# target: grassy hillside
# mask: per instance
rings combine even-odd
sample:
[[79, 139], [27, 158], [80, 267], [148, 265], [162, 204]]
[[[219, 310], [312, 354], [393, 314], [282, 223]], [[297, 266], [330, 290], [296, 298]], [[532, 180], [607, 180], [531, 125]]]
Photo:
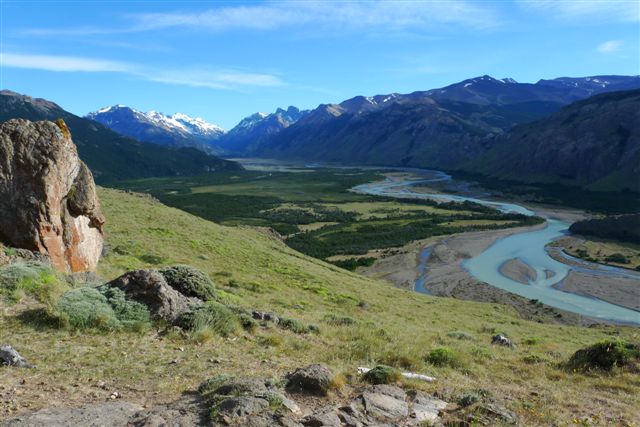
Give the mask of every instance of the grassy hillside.
[[[100, 263], [99, 274], [108, 280], [130, 269], [186, 262], [207, 272], [217, 283], [227, 301], [247, 308], [266, 309], [320, 328], [317, 334], [298, 334], [273, 327], [238, 333], [226, 338], [215, 336], [188, 336], [176, 331], [160, 332], [74, 333], [36, 324], [30, 316], [35, 305], [27, 299], [13, 305], [0, 297], [0, 343], [10, 343], [39, 368], [31, 370], [0, 369], [0, 395], [16, 387], [9, 398], [0, 398], [0, 419], [18, 411], [54, 405], [71, 405], [81, 402], [102, 402], [115, 389], [128, 401], [151, 402], [170, 400], [216, 373], [251, 375], [282, 374], [308, 362], [325, 362], [340, 372], [353, 375], [357, 366], [369, 366], [381, 362], [437, 377], [436, 383], [413, 384], [430, 392], [438, 391], [452, 400], [469, 391], [488, 394], [520, 415], [524, 425], [564, 425], [588, 416], [596, 424], [608, 425], [637, 420], [640, 395], [638, 375], [628, 372], [593, 375], [575, 374], [557, 366], [577, 349], [606, 338], [616, 337], [639, 341], [638, 329], [619, 327], [580, 328], [523, 321], [508, 306], [430, 297], [401, 290], [351, 273], [293, 251], [268, 232], [248, 227], [225, 227], [163, 205], [146, 196], [133, 195], [116, 190], [100, 189], [99, 193], [107, 220], [106, 231], [109, 253]], [[454, 358], [437, 367], [426, 360], [430, 350], [443, 347], [452, 349]], [[515, 350], [491, 345], [491, 335], [497, 331], [505, 333], [517, 343]]]

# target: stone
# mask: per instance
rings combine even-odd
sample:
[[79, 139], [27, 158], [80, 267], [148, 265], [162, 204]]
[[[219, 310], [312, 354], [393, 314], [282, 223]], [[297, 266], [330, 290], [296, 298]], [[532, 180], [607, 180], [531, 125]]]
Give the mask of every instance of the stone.
[[54, 427], [79, 426], [88, 427], [119, 426], [127, 426], [130, 418], [143, 408], [131, 403], [121, 401], [84, 406], [79, 408], [49, 408], [25, 414], [12, 418], [1, 421], [0, 426], [5, 427], [39, 427], [43, 426]]
[[252, 310], [252, 316], [254, 319], [273, 323], [278, 324], [280, 320], [278, 316], [273, 313], [254, 310], [253, 312]]
[[229, 419], [231, 420], [257, 414], [265, 410], [269, 407], [269, 403], [266, 399], [250, 396], [241, 396], [237, 397], [229, 398], [220, 402], [217, 407], [218, 415], [223, 419]]
[[304, 417], [301, 421], [302, 424], [307, 427], [342, 427], [342, 423], [339, 417], [336, 412], [333, 408], [324, 408], [313, 414]]
[[102, 251], [104, 240], [102, 228], [104, 223], [92, 175], [86, 165], [81, 161], [66, 125], [60, 120], [57, 124], [49, 121], [32, 122], [20, 119], [12, 119], [0, 125], [0, 238], [10, 245], [47, 255], [56, 269], [65, 272], [91, 271], [95, 269]]
[[322, 364], [313, 364], [306, 367], [298, 369], [287, 376], [287, 388], [291, 390], [323, 395], [327, 393], [333, 379], [333, 374], [327, 366]]
[[129, 420], [128, 426], [139, 427], [161, 427], [170, 426], [181, 427], [207, 425], [208, 415], [209, 410], [205, 402], [194, 395], [186, 395], [178, 400], [170, 403], [156, 406], [152, 408], [141, 411]]
[[254, 396], [267, 394], [268, 390], [265, 381], [257, 378], [241, 378], [228, 381], [213, 391], [215, 395], [232, 396], [250, 395]]
[[12, 347], [8, 345], [2, 345], [0, 348], [0, 365], [4, 365], [20, 367], [31, 367], [23, 357]]
[[107, 286], [114, 287], [122, 290], [128, 298], [147, 306], [152, 316], [156, 320], [165, 320], [173, 323], [179, 319], [181, 315], [191, 310], [191, 308], [201, 304], [202, 302], [195, 298], [189, 298], [169, 286], [163, 276], [155, 270], [137, 270], [128, 272], [108, 283]]
[[477, 407], [473, 416], [474, 420], [478, 420], [480, 424], [484, 422], [484, 425], [496, 425], [498, 420], [501, 424], [518, 424], [518, 418], [516, 414], [497, 404], [493, 403], [486, 403]]
[[377, 385], [364, 391], [362, 397], [364, 404], [366, 413], [374, 416], [378, 418], [383, 418], [394, 419], [407, 417], [409, 413], [409, 408], [406, 400], [406, 393], [401, 389], [397, 387], [389, 385]]
[[410, 400], [411, 407], [409, 416], [420, 423], [436, 421], [439, 417], [440, 411], [444, 410], [447, 406], [447, 402], [431, 396], [429, 396], [421, 392], [414, 392], [413, 396]]
[[492, 336], [492, 344], [510, 347], [514, 347], [515, 345], [514, 344], [510, 339], [503, 335], [499, 334]]

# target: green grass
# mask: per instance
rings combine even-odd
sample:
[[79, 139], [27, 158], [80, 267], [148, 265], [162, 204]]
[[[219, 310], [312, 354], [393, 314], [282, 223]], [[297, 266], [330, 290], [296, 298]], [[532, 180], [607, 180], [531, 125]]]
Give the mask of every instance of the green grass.
[[[294, 251], [271, 234], [247, 227], [224, 227], [143, 197], [109, 189], [98, 189], [107, 222], [105, 226], [108, 245], [113, 249], [99, 264], [99, 274], [108, 281], [133, 268], [159, 267], [141, 256], [150, 252], [167, 261], [162, 265], [189, 264], [205, 272], [215, 282], [219, 298], [242, 309], [271, 311], [306, 325], [322, 325], [317, 333], [300, 334], [268, 324], [249, 332], [239, 326], [226, 337], [217, 334], [196, 338], [171, 330], [160, 334], [150, 331], [82, 332], [38, 327], [27, 314], [43, 306], [26, 297], [17, 305], [0, 298], [0, 341], [9, 343], [31, 362], [39, 366], [37, 370], [0, 370], [0, 383], [20, 388], [20, 400], [13, 402], [0, 401], [0, 413], [7, 414], [58, 404], [68, 406], [104, 401], [113, 388], [121, 391], [125, 400], [148, 403], [176, 399], [186, 390], [195, 390], [202, 381], [214, 375], [283, 377], [287, 371], [312, 363], [326, 363], [336, 372], [355, 373], [358, 366], [374, 367], [383, 364], [436, 377], [433, 383], [409, 383], [429, 393], [446, 391], [456, 396], [483, 388], [497, 401], [518, 413], [524, 425], [566, 424], [567, 420], [606, 412], [606, 419], [634, 421], [640, 402], [640, 385], [634, 372], [624, 370], [605, 374], [576, 374], [559, 366], [578, 350], [612, 337], [629, 342], [640, 341], [639, 329], [621, 326], [583, 328], [525, 321], [509, 306], [426, 296], [403, 290], [352, 273]], [[449, 348], [465, 361], [462, 369], [435, 365], [426, 361], [431, 349]], [[530, 344], [510, 349], [491, 346], [492, 331], [500, 331], [520, 343], [527, 339]], [[540, 354], [549, 362], [530, 364], [522, 360], [529, 354]], [[463, 340], [446, 335], [450, 331], [467, 331], [473, 339]], [[95, 388], [97, 380], [108, 381], [108, 391]], [[331, 320], [331, 315], [353, 319], [345, 323]]]
[[[318, 169], [307, 173], [267, 172], [246, 171], [185, 178], [161, 178], [122, 182], [117, 184], [121, 188], [147, 192], [167, 204], [226, 225], [269, 226], [285, 237], [287, 244], [300, 252], [325, 260], [335, 255], [362, 255], [371, 250], [402, 246], [413, 240], [459, 232], [502, 228], [537, 223], [540, 219], [500, 213], [488, 207], [469, 202], [459, 203], [438, 203], [430, 200], [414, 199], [402, 200], [356, 194], [349, 191], [353, 186], [382, 178], [381, 171]], [[367, 263], [364, 259], [340, 262], [335, 265], [351, 270]], [[327, 223], [319, 229], [308, 225]]]

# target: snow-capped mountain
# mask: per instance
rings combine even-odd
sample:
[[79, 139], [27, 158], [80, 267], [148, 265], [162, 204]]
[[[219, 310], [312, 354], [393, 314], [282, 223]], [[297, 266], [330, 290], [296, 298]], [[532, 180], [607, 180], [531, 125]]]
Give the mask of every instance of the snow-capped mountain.
[[300, 110], [293, 106], [289, 106], [286, 110], [279, 108], [273, 113], [270, 114], [259, 112], [244, 118], [220, 140], [220, 145], [227, 153], [235, 153], [239, 150], [244, 150], [247, 146], [258, 143], [264, 139], [276, 134], [295, 123], [309, 112], [308, 110]]
[[85, 117], [101, 123], [121, 134], [142, 141], [165, 145], [180, 147], [194, 147], [210, 153], [218, 153], [215, 142], [224, 134], [224, 130], [218, 126], [207, 122], [201, 118], [194, 118], [182, 113], [177, 113], [169, 116], [156, 111], [142, 112], [123, 105], [117, 105], [103, 108], [95, 112], [90, 113]]

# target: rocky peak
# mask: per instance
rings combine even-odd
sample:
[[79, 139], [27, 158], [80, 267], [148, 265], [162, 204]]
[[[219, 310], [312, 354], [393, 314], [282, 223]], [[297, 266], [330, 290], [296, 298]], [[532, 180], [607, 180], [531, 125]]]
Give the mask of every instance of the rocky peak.
[[95, 269], [103, 247], [103, 236], [102, 227], [104, 222], [91, 172], [80, 159], [68, 129], [62, 119], [55, 123], [48, 121], [33, 122], [21, 119], [12, 119], [0, 125], [0, 237], [10, 245], [42, 253], [49, 257], [53, 266], [60, 271], [89, 271]]

